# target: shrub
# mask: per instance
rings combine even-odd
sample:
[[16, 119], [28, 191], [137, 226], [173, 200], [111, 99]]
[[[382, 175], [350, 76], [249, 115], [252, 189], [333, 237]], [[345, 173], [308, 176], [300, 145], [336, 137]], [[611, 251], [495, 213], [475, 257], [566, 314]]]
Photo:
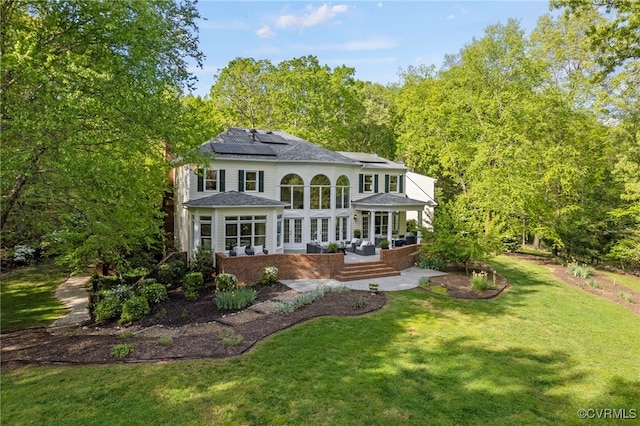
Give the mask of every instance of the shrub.
[[515, 235], [506, 235], [501, 238], [502, 247], [505, 252], [515, 253], [519, 250], [522, 244], [522, 239], [520, 236], [513, 234]]
[[292, 312], [299, 308], [312, 303], [316, 300], [323, 297], [329, 291], [330, 291], [329, 287], [322, 286], [312, 291], [302, 293], [296, 297], [292, 301], [280, 302], [276, 303], [272, 309], [272, 313], [282, 313], [287, 314]]
[[131, 298], [124, 302], [122, 309], [122, 313], [120, 318], [121, 322], [128, 323], [137, 320], [150, 313], [150, 309], [149, 304], [147, 300], [144, 296], [137, 296]]
[[98, 290], [107, 290], [112, 288], [123, 283], [120, 278], [116, 276], [99, 276], [95, 275], [93, 279], [94, 283], [94, 287]]
[[628, 302], [633, 304], [635, 301], [632, 294], [628, 293], [620, 292], [618, 295], [620, 299], [626, 300]]
[[235, 346], [239, 344], [243, 341], [243, 336], [237, 333], [232, 329], [226, 329], [219, 332], [219, 337], [221, 341], [224, 346]]
[[126, 301], [134, 296], [134, 292], [132, 287], [128, 285], [124, 284], [120, 284], [107, 291], [111, 294], [115, 295], [122, 302]]
[[119, 334], [118, 333], [118, 338], [124, 340], [128, 339], [134, 336], [134, 333], [131, 331], [125, 331]]
[[568, 265], [568, 269], [570, 273], [574, 276], [579, 277], [586, 279], [590, 277], [594, 273], [594, 269], [585, 265], [580, 265], [574, 261]]
[[170, 336], [162, 336], [158, 338], [157, 343], [162, 346], [171, 346], [173, 343], [173, 338]]
[[14, 248], [13, 257], [13, 261], [15, 264], [24, 265], [31, 264], [35, 259], [36, 250], [28, 246], [24, 245], [16, 245]]
[[102, 294], [102, 299], [95, 305], [94, 310], [94, 315], [96, 322], [100, 323], [105, 321], [117, 317], [121, 313], [122, 307], [122, 303], [118, 297], [118, 296], [108, 291], [107, 291]]
[[368, 302], [368, 297], [364, 296], [361, 295], [353, 299], [352, 304], [355, 310], [356, 309], [361, 309], [366, 306]]
[[488, 285], [487, 272], [483, 271], [477, 273], [474, 271], [472, 272], [471, 283], [473, 288], [480, 293], [488, 289]]
[[151, 270], [147, 268], [143, 267], [139, 267], [128, 270], [122, 274], [123, 281], [127, 284], [133, 284], [137, 282], [141, 277], [145, 276], [151, 272]]
[[225, 273], [223, 273], [216, 276], [215, 282], [216, 286], [216, 291], [221, 292], [228, 291], [236, 289], [238, 285], [238, 281], [236, 275]]
[[241, 287], [235, 290], [219, 292], [216, 295], [215, 300], [216, 306], [220, 309], [224, 309], [228, 310], [233, 309], [243, 309], [254, 301], [257, 296], [257, 292], [251, 288]]
[[186, 267], [184, 262], [180, 260], [175, 260], [163, 264], [158, 267], [157, 274], [157, 281], [167, 285], [180, 284], [180, 283], [186, 272]]
[[118, 358], [123, 358], [127, 356], [133, 352], [134, 350], [134, 345], [132, 344], [118, 344], [114, 346], [113, 345], [111, 352], [112, 356]]
[[203, 249], [198, 249], [193, 256], [189, 264], [191, 272], [201, 272], [206, 283], [212, 279], [212, 275], [214, 271], [213, 262], [213, 253], [211, 250]]
[[265, 266], [262, 271], [260, 282], [264, 285], [268, 285], [275, 284], [278, 280], [278, 275], [279, 271], [277, 267], [273, 266]]
[[157, 283], [151, 280], [144, 280], [147, 282], [140, 286], [140, 294], [145, 297], [150, 305], [156, 305], [161, 303], [167, 300], [168, 296], [166, 287], [163, 284]]
[[447, 266], [446, 261], [440, 257], [431, 255], [427, 256], [423, 255], [418, 258], [418, 267], [425, 269], [432, 269], [440, 271], [444, 271]]
[[594, 279], [593, 278], [589, 278], [587, 281], [587, 284], [591, 287], [596, 289], [600, 288], [600, 286], [598, 282]]
[[382, 239], [379, 244], [381, 249], [388, 249], [390, 245], [390, 242], [386, 239]]
[[337, 253], [339, 249], [339, 244], [335, 242], [332, 242], [328, 244], [327, 249], [328, 253]]
[[192, 272], [185, 275], [184, 280], [184, 295], [187, 300], [195, 300], [198, 298], [198, 294], [204, 285], [204, 280], [202, 272]]

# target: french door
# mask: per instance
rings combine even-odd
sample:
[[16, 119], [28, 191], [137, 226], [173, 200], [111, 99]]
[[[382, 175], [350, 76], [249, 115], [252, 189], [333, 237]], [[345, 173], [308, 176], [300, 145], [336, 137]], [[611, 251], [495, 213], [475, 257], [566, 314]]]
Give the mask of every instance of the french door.
[[283, 227], [284, 249], [298, 249], [303, 248], [302, 227], [303, 223], [303, 219], [284, 219], [283, 223]]

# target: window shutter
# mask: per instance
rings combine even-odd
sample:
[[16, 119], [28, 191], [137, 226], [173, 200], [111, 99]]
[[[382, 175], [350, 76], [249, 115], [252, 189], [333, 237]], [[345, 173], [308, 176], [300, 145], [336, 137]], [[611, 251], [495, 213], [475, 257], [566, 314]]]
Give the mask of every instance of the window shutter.
[[259, 171], [258, 174], [259, 181], [258, 184], [258, 191], [260, 192], [264, 192], [264, 171]]
[[219, 192], [225, 192], [225, 170], [219, 170]]
[[244, 192], [245, 188], [244, 181], [244, 170], [239, 170], [238, 173], [238, 191], [240, 192]]
[[364, 191], [364, 176], [363, 174], [359, 174], [359, 193], [363, 193]]
[[378, 193], [379, 187], [379, 177], [376, 173], [376, 175], [374, 175], [374, 193]]
[[199, 169], [196, 171], [197, 181], [197, 192], [203, 192], [204, 190], [204, 171], [203, 169]]
[[389, 193], [390, 187], [390, 176], [387, 174], [385, 174], [385, 193]]
[[400, 175], [398, 178], [399, 182], [399, 193], [404, 193], [404, 175]]

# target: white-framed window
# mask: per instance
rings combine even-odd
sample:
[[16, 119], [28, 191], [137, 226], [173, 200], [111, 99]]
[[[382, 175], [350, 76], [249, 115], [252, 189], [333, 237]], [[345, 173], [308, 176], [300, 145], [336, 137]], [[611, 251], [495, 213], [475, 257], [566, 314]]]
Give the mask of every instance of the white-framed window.
[[389, 178], [389, 192], [394, 193], [400, 192], [399, 191], [399, 176], [397, 175], [390, 175]]
[[371, 193], [374, 192], [374, 175], [370, 174], [364, 174], [363, 177], [364, 186], [363, 187], [363, 192], [367, 193]]
[[210, 250], [212, 249], [212, 216], [199, 216], [199, 225], [200, 229], [199, 242], [199, 246], [201, 249]]
[[218, 170], [207, 169], [204, 173], [204, 189], [208, 191], [218, 191]]
[[225, 217], [225, 250], [230, 250], [237, 246], [246, 246], [265, 245], [266, 241], [266, 233], [267, 217], [262, 215], [257, 216], [231, 216]]
[[331, 209], [331, 200], [330, 196], [331, 190], [331, 183], [328, 177], [324, 175], [315, 175], [311, 181], [310, 194], [310, 209]]
[[244, 184], [244, 190], [248, 192], [254, 191], [258, 191], [258, 172], [256, 171], [245, 171]]
[[336, 209], [346, 209], [350, 207], [350, 183], [348, 177], [343, 175], [338, 178], [336, 185]]
[[280, 200], [289, 204], [284, 209], [304, 209], [304, 181], [299, 175], [291, 173], [283, 177], [280, 183]]

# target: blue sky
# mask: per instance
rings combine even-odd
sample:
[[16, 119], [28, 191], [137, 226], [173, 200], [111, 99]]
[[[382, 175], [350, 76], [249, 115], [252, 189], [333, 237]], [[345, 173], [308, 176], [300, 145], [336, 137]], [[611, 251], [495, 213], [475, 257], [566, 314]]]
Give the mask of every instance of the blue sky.
[[549, 11], [548, 1], [407, 1], [315, 2], [307, 1], [225, 1], [199, 0], [198, 8], [204, 20], [199, 22], [200, 48], [206, 56], [203, 69], [191, 68], [199, 80], [195, 94], [203, 96], [208, 94], [215, 73], [237, 57], [247, 57], [270, 60], [274, 65], [281, 61], [308, 55], [315, 55], [321, 64], [333, 67], [344, 65], [355, 68], [357, 79], [385, 84], [398, 81], [398, 70], [423, 64], [441, 66], [445, 54], [456, 54], [474, 38], [482, 37], [487, 26], [498, 23], [505, 23], [511, 18], [519, 20], [522, 28], [528, 32], [535, 28], [538, 18]]

